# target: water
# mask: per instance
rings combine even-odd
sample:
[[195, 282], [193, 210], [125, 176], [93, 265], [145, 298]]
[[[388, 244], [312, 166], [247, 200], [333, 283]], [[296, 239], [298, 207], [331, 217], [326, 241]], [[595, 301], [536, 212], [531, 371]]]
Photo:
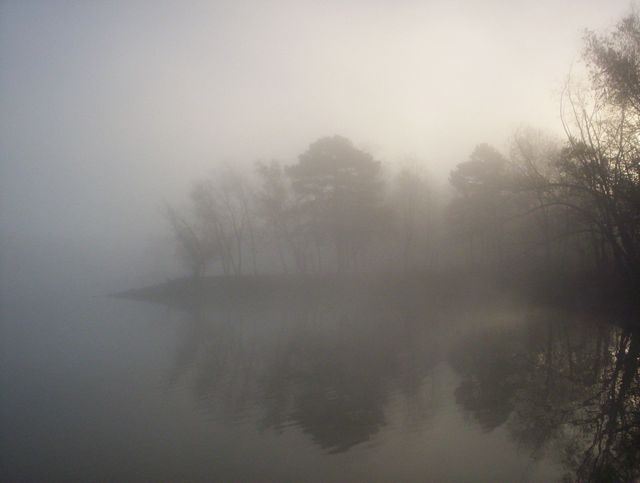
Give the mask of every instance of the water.
[[629, 475], [636, 471], [639, 411], [638, 368], [633, 363], [633, 336], [591, 313], [570, 313], [497, 298], [478, 304], [454, 303], [388, 307], [345, 294], [340, 300], [290, 300], [288, 304], [263, 305], [229, 304], [223, 307], [190, 306], [182, 309], [112, 298], [45, 294], [6, 306], [3, 315], [0, 475], [6, 481], [148, 481], [152, 480], [211, 481], [539, 481]]

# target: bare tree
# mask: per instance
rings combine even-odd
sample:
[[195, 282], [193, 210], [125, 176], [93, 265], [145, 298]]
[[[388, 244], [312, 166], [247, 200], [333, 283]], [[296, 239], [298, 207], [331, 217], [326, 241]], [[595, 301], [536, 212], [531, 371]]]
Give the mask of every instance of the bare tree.
[[433, 249], [433, 234], [435, 218], [434, 207], [435, 202], [431, 187], [428, 182], [425, 174], [415, 167], [405, 167], [395, 176], [391, 198], [391, 205], [397, 224], [396, 234], [400, 239], [401, 264], [406, 269], [419, 266], [425, 267], [424, 260], [430, 260]]
[[218, 245], [201, 226], [187, 220], [185, 216], [181, 215], [173, 208], [167, 205], [165, 215], [171, 226], [177, 242], [178, 254], [183, 261], [189, 268], [194, 278], [199, 278], [204, 272], [209, 264], [218, 253]]
[[246, 251], [249, 253], [253, 273], [257, 273], [256, 237], [254, 223], [254, 216], [250, 193], [245, 181], [239, 174], [228, 169], [203, 181], [196, 183], [192, 190], [191, 197], [194, 209], [202, 225], [215, 239], [220, 250], [220, 257], [224, 274], [243, 274]]
[[302, 235], [301, 228], [293, 198], [293, 194], [290, 181], [280, 163], [272, 160], [269, 164], [258, 162], [255, 167], [261, 182], [261, 187], [257, 194], [259, 212], [274, 240], [283, 272], [288, 272], [288, 259], [292, 258], [296, 270], [302, 274], [308, 270], [308, 239]]

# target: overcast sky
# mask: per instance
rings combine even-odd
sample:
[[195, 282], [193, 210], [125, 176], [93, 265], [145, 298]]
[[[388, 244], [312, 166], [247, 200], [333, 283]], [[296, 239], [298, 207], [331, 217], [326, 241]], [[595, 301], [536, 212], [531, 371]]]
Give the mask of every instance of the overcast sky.
[[409, 155], [424, 159], [433, 173], [444, 173], [468, 155], [476, 143], [487, 141], [500, 147], [522, 123], [558, 132], [558, 93], [572, 65], [579, 57], [583, 28], [600, 29], [612, 26], [633, 5], [628, 0], [444, 1], [383, 0], [263, 1], [0, 1], [0, 224], [3, 240], [80, 240], [100, 249], [144, 242], [148, 227], [160, 225], [157, 205], [185, 193], [190, 183], [217, 162], [249, 164], [260, 158], [277, 158], [290, 163], [312, 141], [324, 135], [343, 134], [384, 161], [394, 162]]

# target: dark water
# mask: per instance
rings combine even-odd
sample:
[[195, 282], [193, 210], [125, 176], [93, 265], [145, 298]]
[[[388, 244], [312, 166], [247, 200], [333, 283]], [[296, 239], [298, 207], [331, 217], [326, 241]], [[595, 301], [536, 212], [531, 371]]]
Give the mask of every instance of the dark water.
[[434, 305], [433, 309], [381, 306], [345, 298], [318, 303], [296, 300], [273, 306], [171, 309], [160, 305], [101, 297], [34, 297], [4, 308], [3, 314], [0, 412], [2, 424], [0, 458], [2, 480], [59, 481], [205, 480], [240, 481], [550, 481], [566, 479], [628, 480], [637, 475], [640, 440], [640, 394], [638, 382], [638, 336], [613, 325], [614, 320], [585, 313], [569, 313], [501, 299], [469, 306], [463, 302]]

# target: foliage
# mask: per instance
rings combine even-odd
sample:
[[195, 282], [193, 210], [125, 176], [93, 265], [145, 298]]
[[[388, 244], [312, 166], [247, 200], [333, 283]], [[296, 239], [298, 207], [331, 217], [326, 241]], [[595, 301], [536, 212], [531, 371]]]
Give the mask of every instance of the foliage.
[[322, 138], [311, 144], [306, 152], [300, 155], [298, 163], [288, 168], [287, 173], [292, 181], [292, 186], [296, 199], [296, 206], [302, 221], [301, 228], [317, 246], [333, 246], [338, 270], [354, 263], [369, 239], [376, 231], [381, 214], [382, 196], [382, 182], [380, 176], [380, 163], [374, 160], [370, 154], [356, 148], [349, 139], [339, 136]]
[[[478, 145], [467, 162], [460, 163], [449, 179], [460, 195], [452, 205], [452, 219], [456, 235], [469, 240], [470, 261], [475, 261], [474, 244], [480, 243], [480, 250], [491, 265], [503, 260], [507, 244], [526, 246], [529, 239], [527, 254], [542, 253], [549, 266], [563, 260], [567, 268], [588, 268], [606, 272], [613, 268], [628, 281], [628, 287], [639, 287], [640, 281], [640, 21], [636, 12], [621, 20], [613, 33], [605, 35], [586, 33], [584, 59], [590, 73], [590, 85], [584, 90], [569, 84], [563, 93], [562, 118], [567, 138], [563, 146], [531, 130], [515, 134], [509, 160], [487, 145]], [[487, 257], [487, 250], [499, 253], [500, 257]]]

